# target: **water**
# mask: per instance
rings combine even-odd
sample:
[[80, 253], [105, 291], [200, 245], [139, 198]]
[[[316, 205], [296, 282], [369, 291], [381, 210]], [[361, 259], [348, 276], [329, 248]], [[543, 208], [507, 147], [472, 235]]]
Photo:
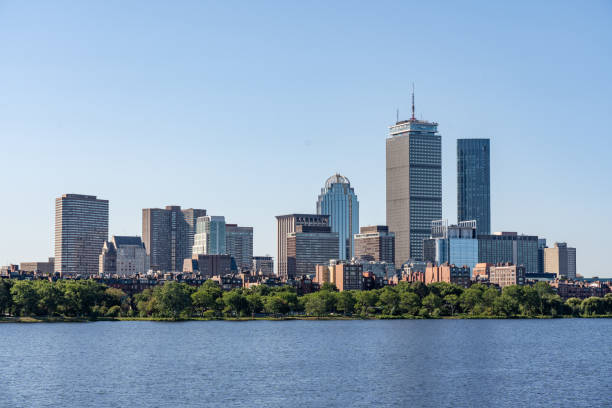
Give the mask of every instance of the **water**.
[[290, 407], [369, 407], [373, 406], [498, 407], [540, 406], [595, 407], [612, 406], [612, 319], [562, 319], [554, 320], [303, 321], [211, 322], [112, 322], [37, 324], [0, 324], [0, 405], [4, 407]]

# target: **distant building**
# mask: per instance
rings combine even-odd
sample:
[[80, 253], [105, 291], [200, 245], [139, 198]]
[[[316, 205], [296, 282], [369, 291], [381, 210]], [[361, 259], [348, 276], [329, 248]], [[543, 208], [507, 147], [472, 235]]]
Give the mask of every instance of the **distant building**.
[[472, 279], [475, 280], [480, 281], [480, 280], [484, 281], [488, 281], [489, 279], [490, 272], [490, 268], [495, 265], [488, 263], [479, 263], [473, 268], [472, 273]]
[[99, 199], [95, 196], [72, 194], [65, 194], [55, 200], [55, 257], [54, 270], [63, 276], [78, 275], [93, 275], [98, 273], [98, 259], [104, 243], [108, 238], [109, 206], [108, 200]]
[[[295, 232], [298, 226], [312, 226], [316, 227], [320, 226], [329, 227], [329, 215], [305, 214], [292, 214], [286, 215], [277, 216], [277, 260], [278, 276], [285, 280], [288, 278], [288, 257], [287, 238], [289, 233]], [[328, 259], [333, 259], [337, 257], [337, 255], [335, 255]], [[325, 259], [325, 263], [329, 262]]]
[[344, 260], [350, 260], [354, 255], [354, 234], [358, 233], [359, 225], [359, 205], [357, 197], [347, 178], [339, 174], [335, 174], [327, 179], [325, 185], [322, 189], [317, 201], [317, 214], [330, 215], [330, 225], [332, 232], [338, 233], [339, 239], [339, 252], [337, 258]]
[[355, 251], [354, 258], [363, 259], [369, 261], [380, 261], [392, 264], [395, 262], [395, 234], [389, 231], [388, 226], [373, 226], [361, 227], [359, 234], [355, 234], [354, 239]]
[[490, 139], [457, 139], [457, 184], [458, 222], [476, 220], [477, 235], [487, 235], [491, 233], [490, 185]]
[[397, 275], [395, 267], [393, 263], [389, 263], [382, 261], [368, 261], [362, 258], [360, 259], [355, 258], [353, 263], [359, 263], [363, 265], [363, 272], [371, 272], [380, 278], [385, 278], [389, 279]]
[[585, 299], [591, 297], [603, 297], [612, 292], [612, 287], [610, 282], [606, 283], [599, 281], [588, 282], [584, 281], [561, 280], [557, 279], [549, 283], [551, 287], [553, 287], [558, 295], [564, 300], [574, 297], [581, 299]]
[[538, 236], [519, 235], [515, 232], [496, 232], [491, 235], [478, 235], [478, 262], [495, 264], [502, 263], [508, 263], [516, 265], [523, 265], [526, 269], [526, 273], [536, 273], [538, 266]]
[[298, 225], [295, 232], [288, 233], [286, 238], [287, 246], [287, 279], [299, 278], [304, 275], [314, 274], [316, 265], [327, 263], [337, 255], [338, 247], [338, 233], [332, 232], [330, 227], [326, 226], [318, 226]]
[[49, 257], [47, 262], [22, 262], [19, 267], [20, 270], [24, 272], [30, 272], [44, 274], [52, 275], [54, 272], [54, 266], [55, 262], [53, 257]]
[[520, 265], [519, 266], [506, 264], [507, 265], [498, 264], [490, 267], [489, 276], [489, 282], [497, 285], [502, 288], [513, 285], [525, 285], [525, 267]]
[[429, 237], [431, 222], [442, 218], [442, 202], [441, 137], [437, 130], [438, 123], [418, 120], [414, 117], [414, 102], [413, 104], [413, 116], [408, 120], [399, 121], [389, 128], [389, 136], [386, 140], [386, 221], [390, 231], [395, 233], [395, 265], [401, 265], [408, 260], [423, 260], [423, 241]]
[[551, 273], [555, 274], [559, 277], [564, 276], [570, 279], [576, 279], [576, 249], [568, 247], [566, 243], [555, 243], [553, 247], [544, 249], [544, 263], [545, 273]]
[[99, 256], [99, 274], [115, 274], [121, 276], [131, 276], [137, 274], [142, 275], [146, 274], [149, 269], [149, 257], [146, 253], [146, 250], [140, 237], [136, 236], [113, 236], [110, 241], [105, 241], [102, 252]]
[[231, 263], [231, 257], [226, 254], [194, 254], [191, 259], [184, 259], [183, 272], [186, 273], [196, 273], [208, 278], [218, 275], [222, 275], [232, 274]]
[[425, 284], [429, 284], [439, 282], [453, 283], [465, 287], [469, 287], [470, 283], [470, 271], [469, 267], [460, 266], [445, 264], [442, 265], [428, 264], [425, 273]]
[[338, 260], [330, 260], [329, 265], [316, 265], [315, 271], [316, 271], [314, 282], [320, 285], [327, 283], [334, 284], [339, 291], [350, 290], [362, 290], [362, 279], [363, 269], [362, 264], [342, 261]]
[[142, 210], [142, 239], [150, 259], [150, 268], [157, 271], [170, 272], [182, 270], [184, 258], [191, 258], [195, 229], [195, 221], [198, 217], [207, 215], [205, 209], [189, 209], [181, 210], [181, 206], [166, 206], [165, 209], [149, 208]]
[[252, 268], [253, 258], [253, 227], [241, 227], [235, 224], [225, 224], [226, 248], [227, 253], [235, 259], [236, 265], [240, 270], [249, 270]]
[[446, 220], [437, 220], [432, 222], [431, 233], [431, 238], [424, 240], [424, 250], [423, 259], [427, 262], [435, 263], [439, 265], [446, 263], [474, 268], [478, 262], [478, 241], [476, 237], [476, 221], [465, 221], [461, 222], [457, 225], [448, 226]]
[[252, 270], [253, 274], [257, 275], [270, 276], [274, 275], [274, 264], [273, 257], [269, 256], [253, 256], [252, 265]]
[[538, 238], [538, 248], [537, 273], [545, 273], [544, 260], [544, 251], [547, 247], [547, 243], [545, 238]]
[[211, 255], [227, 254], [226, 241], [226, 227], [225, 218], [222, 216], [204, 216], [198, 218], [196, 222], [196, 232], [194, 236], [194, 245], [192, 251], [192, 255], [200, 255], [204, 254]]

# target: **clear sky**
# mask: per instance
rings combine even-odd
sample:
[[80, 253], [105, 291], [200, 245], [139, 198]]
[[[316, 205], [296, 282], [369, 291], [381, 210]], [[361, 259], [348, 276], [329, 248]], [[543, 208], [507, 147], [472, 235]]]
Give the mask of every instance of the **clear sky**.
[[326, 178], [337, 171], [349, 178], [359, 198], [361, 225], [385, 224], [385, 137], [399, 107], [401, 119], [409, 116], [411, 83], [415, 82], [417, 117], [438, 122], [443, 142], [443, 217], [456, 222], [456, 138], [491, 138], [492, 229], [533, 234], [577, 247], [578, 274], [612, 276], [608, 255], [612, 225], [612, 134], [608, 122], [612, 114], [612, 1], [442, 2], [379, 1], [375, 2], [201, 1], [0, 1], [0, 137], [1, 143], [0, 264], [46, 259], [53, 254], [54, 198], [64, 193], [92, 194], [110, 200], [110, 234], [141, 235], [141, 208], [175, 205], [208, 209], [210, 215], [224, 215], [229, 222], [255, 227], [255, 255], [276, 254], [275, 215], [296, 212], [314, 212], [316, 199]]

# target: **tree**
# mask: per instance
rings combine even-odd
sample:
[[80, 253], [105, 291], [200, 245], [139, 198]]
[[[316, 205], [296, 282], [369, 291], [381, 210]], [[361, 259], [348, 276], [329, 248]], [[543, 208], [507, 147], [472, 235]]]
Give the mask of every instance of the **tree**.
[[462, 310], [466, 313], [472, 313], [475, 309], [477, 305], [482, 305], [484, 302], [482, 297], [483, 291], [478, 288], [470, 287], [463, 292], [459, 298], [460, 305]]
[[569, 307], [570, 311], [573, 316], [578, 316], [580, 313], [580, 307], [582, 303], [582, 299], [576, 298], [577, 297], [573, 297], [568, 299], [567, 299], [565, 303]]
[[36, 290], [38, 298], [38, 309], [41, 314], [52, 316], [57, 312], [59, 306], [64, 302], [62, 290], [55, 283], [43, 280], [34, 282], [34, 289]]
[[595, 297], [590, 297], [583, 300], [581, 306], [581, 310], [584, 316], [600, 315], [605, 313], [605, 304], [603, 298]]
[[284, 300], [280, 296], [275, 295], [266, 297], [264, 304], [264, 308], [267, 313], [276, 314], [284, 314], [288, 312], [289, 308]]
[[534, 316], [539, 313], [541, 314], [541, 306], [542, 302], [538, 291], [534, 288], [528, 286], [522, 287], [522, 300], [519, 307], [520, 311], [523, 315], [530, 316]]
[[263, 308], [263, 302], [261, 296], [257, 293], [251, 293], [246, 296], [247, 305], [248, 311], [251, 314], [259, 313]]
[[352, 314], [354, 310], [355, 300], [352, 291], [342, 291], [337, 294], [336, 299], [336, 306], [337, 310], [345, 315]]
[[355, 298], [356, 302], [355, 305], [356, 309], [361, 311], [362, 314], [367, 315], [370, 311], [376, 304], [378, 300], [378, 293], [374, 290], [369, 291], [359, 291], [355, 293]]
[[222, 296], [222, 290], [216, 281], [208, 280], [191, 295], [193, 308], [201, 315], [207, 310], [213, 310], [217, 311], [217, 304], [216, 300]]
[[188, 284], [174, 282], [166, 282], [163, 286], [154, 288], [153, 297], [156, 299], [156, 303], [158, 307], [158, 312], [161, 317], [168, 317], [176, 320], [181, 314], [190, 314], [191, 304], [192, 306], [191, 297], [193, 290]]
[[440, 308], [442, 304], [442, 300], [439, 296], [434, 293], [429, 293], [428, 295], [423, 298], [422, 303], [423, 307], [431, 314], [435, 309], [439, 309]]
[[326, 302], [324, 298], [317, 293], [313, 293], [308, 295], [305, 302], [305, 310], [307, 315], [316, 316], [323, 316], [326, 312]]
[[400, 301], [399, 306], [402, 313], [406, 313], [413, 316], [417, 315], [421, 306], [421, 300], [416, 293], [412, 292], [405, 291], [400, 294]]
[[15, 308], [16, 314], [27, 316], [33, 315], [37, 312], [37, 308], [39, 297], [31, 281], [16, 281], [11, 288], [10, 291]]
[[335, 284], [334, 283], [326, 282], [325, 282], [321, 285], [320, 290], [321, 291], [332, 291], [337, 292], [338, 290]]
[[238, 316], [244, 315], [248, 313], [248, 303], [246, 299], [242, 294], [240, 290], [235, 289], [230, 291], [223, 294], [223, 300], [226, 307], [225, 307], [224, 311], [228, 314]]
[[11, 285], [11, 281], [4, 279], [0, 279], [0, 315], [2, 315], [8, 311], [11, 307], [12, 299], [10, 291]]
[[493, 313], [498, 316], [503, 316], [508, 317], [513, 316], [517, 314], [519, 310], [519, 304], [515, 297], [512, 296], [507, 293], [502, 293], [502, 295], [495, 298], [493, 305]]
[[400, 303], [400, 296], [392, 287], [386, 286], [381, 292], [379, 296], [379, 304], [382, 308], [384, 314], [389, 315], [394, 315], [399, 313], [400, 309], [399, 305]]
[[446, 295], [443, 299], [443, 303], [446, 310], [446, 311], [450, 312], [450, 315], [453, 316], [459, 304], [459, 296], [453, 293], [451, 293]]

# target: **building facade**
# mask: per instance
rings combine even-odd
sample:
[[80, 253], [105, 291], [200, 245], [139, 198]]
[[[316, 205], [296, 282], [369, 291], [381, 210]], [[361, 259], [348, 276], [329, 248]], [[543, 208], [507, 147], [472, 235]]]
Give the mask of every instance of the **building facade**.
[[[277, 222], [277, 273], [279, 277], [286, 279], [288, 275], [288, 264], [287, 241], [288, 234], [295, 232], [298, 226], [318, 226], [329, 227], [329, 215], [305, 214], [291, 214], [287, 215], [276, 216]], [[337, 255], [335, 255], [328, 259], [333, 259], [337, 257]]]
[[181, 271], [184, 259], [192, 256], [193, 237], [195, 232], [195, 219], [206, 214], [206, 209], [191, 209], [181, 210], [181, 206], [167, 206], [163, 209], [155, 208], [142, 209], [142, 239], [150, 259], [150, 268], [156, 271], [170, 272]]
[[347, 262], [340, 260], [330, 260], [329, 265], [316, 265], [315, 270], [315, 277], [314, 281], [320, 285], [327, 283], [334, 284], [340, 292], [347, 290], [362, 290], [363, 270], [362, 264], [358, 263]]
[[205, 254], [212, 255], [227, 254], [226, 241], [226, 227], [225, 218], [222, 216], [204, 216], [198, 218], [196, 222], [196, 231], [194, 237], [194, 243], [192, 251], [192, 255], [201, 255]]
[[54, 270], [64, 276], [79, 275], [93, 275], [98, 273], [99, 256], [105, 241], [108, 239], [109, 207], [108, 200], [99, 199], [95, 196], [72, 194], [65, 194], [55, 200], [55, 257]]
[[185, 259], [183, 265], [183, 273], [196, 273], [210, 279], [213, 276], [230, 274], [232, 273], [231, 264], [231, 257], [226, 254], [193, 254], [191, 259]]
[[361, 227], [359, 234], [355, 234], [354, 239], [354, 244], [355, 250], [354, 257], [360, 259], [371, 261], [379, 261], [394, 264], [395, 260], [395, 234], [389, 231], [388, 226], [371, 226]]
[[519, 235], [515, 232], [496, 232], [491, 235], [478, 235], [478, 262], [493, 263], [491, 264], [507, 263], [525, 266], [526, 273], [537, 273], [538, 263], [538, 236]]
[[547, 247], [547, 242], [545, 238], [538, 238], [538, 256], [537, 273], [541, 274], [545, 273], [544, 260], [544, 251]]
[[525, 267], [523, 266], [512, 265], [506, 264], [507, 265], [498, 264], [489, 268], [489, 282], [497, 285], [502, 288], [513, 285], [525, 285]]
[[431, 238], [424, 241], [424, 252], [423, 257], [426, 262], [431, 262], [440, 265], [447, 263], [462, 266], [467, 266], [470, 270], [474, 268], [478, 262], [478, 240], [476, 237], [476, 221], [464, 221], [459, 223], [459, 225], [448, 225], [446, 220], [432, 221]]
[[330, 226], [332, 231], [338, 233], [339, 237], [339, 250], [338, 259], [345, 260], [350, 260], [354, 255], [354, 235], [359, 231], [359, 204], [356, 195], [347, 178], [339, 174], [335, 174], [327, 179], [324, 188], [322, 188], [316, 204], [317, 210], [317, 214], [330, 215]]
[[149, 257], [146, 252], [145, 246], [140, 237], [136, 236], [113, 236], [110, 241], [105, 241], [102, 252], [99, 256], [99, 274], [115, 274], [121, 276], [131, 276], [136, 274], [143, 275], [147, 273], [149, 269]]
[[54, 273], [54, 267], [55, 261], [54, 257], [49, 257], [47, 262], [24, 262], [20, 263], [19, 270], [26, 272], [32, 272], [50, 275]]
[[566, 243], [555, 243], [553, 247], [544, 249], [544, 263], [545, 273], [553, 273], [559, 277], [564, 276], [570, 279], [576, 279], [576, 249], [568, 247]]
[[272, 276], [274, 273], [274, 264], [273, 257], [269, 256], [253, 256], [252, 263], [252, 271], [254, 275]]
[[299, 278], [305, 275], [311, 275], [315, 273], [316, 264], [325, 264], [336, 257], [338, 253], [338, 233], [332, 232], [330, 226], [314, 226], [300, 225], [296, 227], [296, 231], [287, 234], [287, 268], [286, 279], [292, 279]]
[[235, 224], [225, 224], [226, 247], [227, 253], [234, 258], [237, 268], [244, 270], [251, 270], [253, 262], [253, 227], [241, 227]]
[[442, 182], [441, 159], [441, 137], [437, 132], [438, 124], [415, 119], [414, 114], [411, 119], [398, 122], [390, 128], [389, 136], [386, 141], [386, 222], [390, 231], [395, 233], [395, 265], [401, 265], [408, 260], [422, 260], [423, 252], [423, 241], [429, 237], [431, 222], [442, 218]]
[[487, 235], [491, 233], [490, 185], [490, 139], [457, 139], [457, 188], [458, 222], [476, 220], [477, 234]]
[[467, 267], [445, 264], [442, 265], [428, 264], [425, 273], [425, 284], [429, 284], [439, 282], [443, 282], [455, 284], [464, 287], [469, 287], [471, 282], [470, 275], [470, 269]]

